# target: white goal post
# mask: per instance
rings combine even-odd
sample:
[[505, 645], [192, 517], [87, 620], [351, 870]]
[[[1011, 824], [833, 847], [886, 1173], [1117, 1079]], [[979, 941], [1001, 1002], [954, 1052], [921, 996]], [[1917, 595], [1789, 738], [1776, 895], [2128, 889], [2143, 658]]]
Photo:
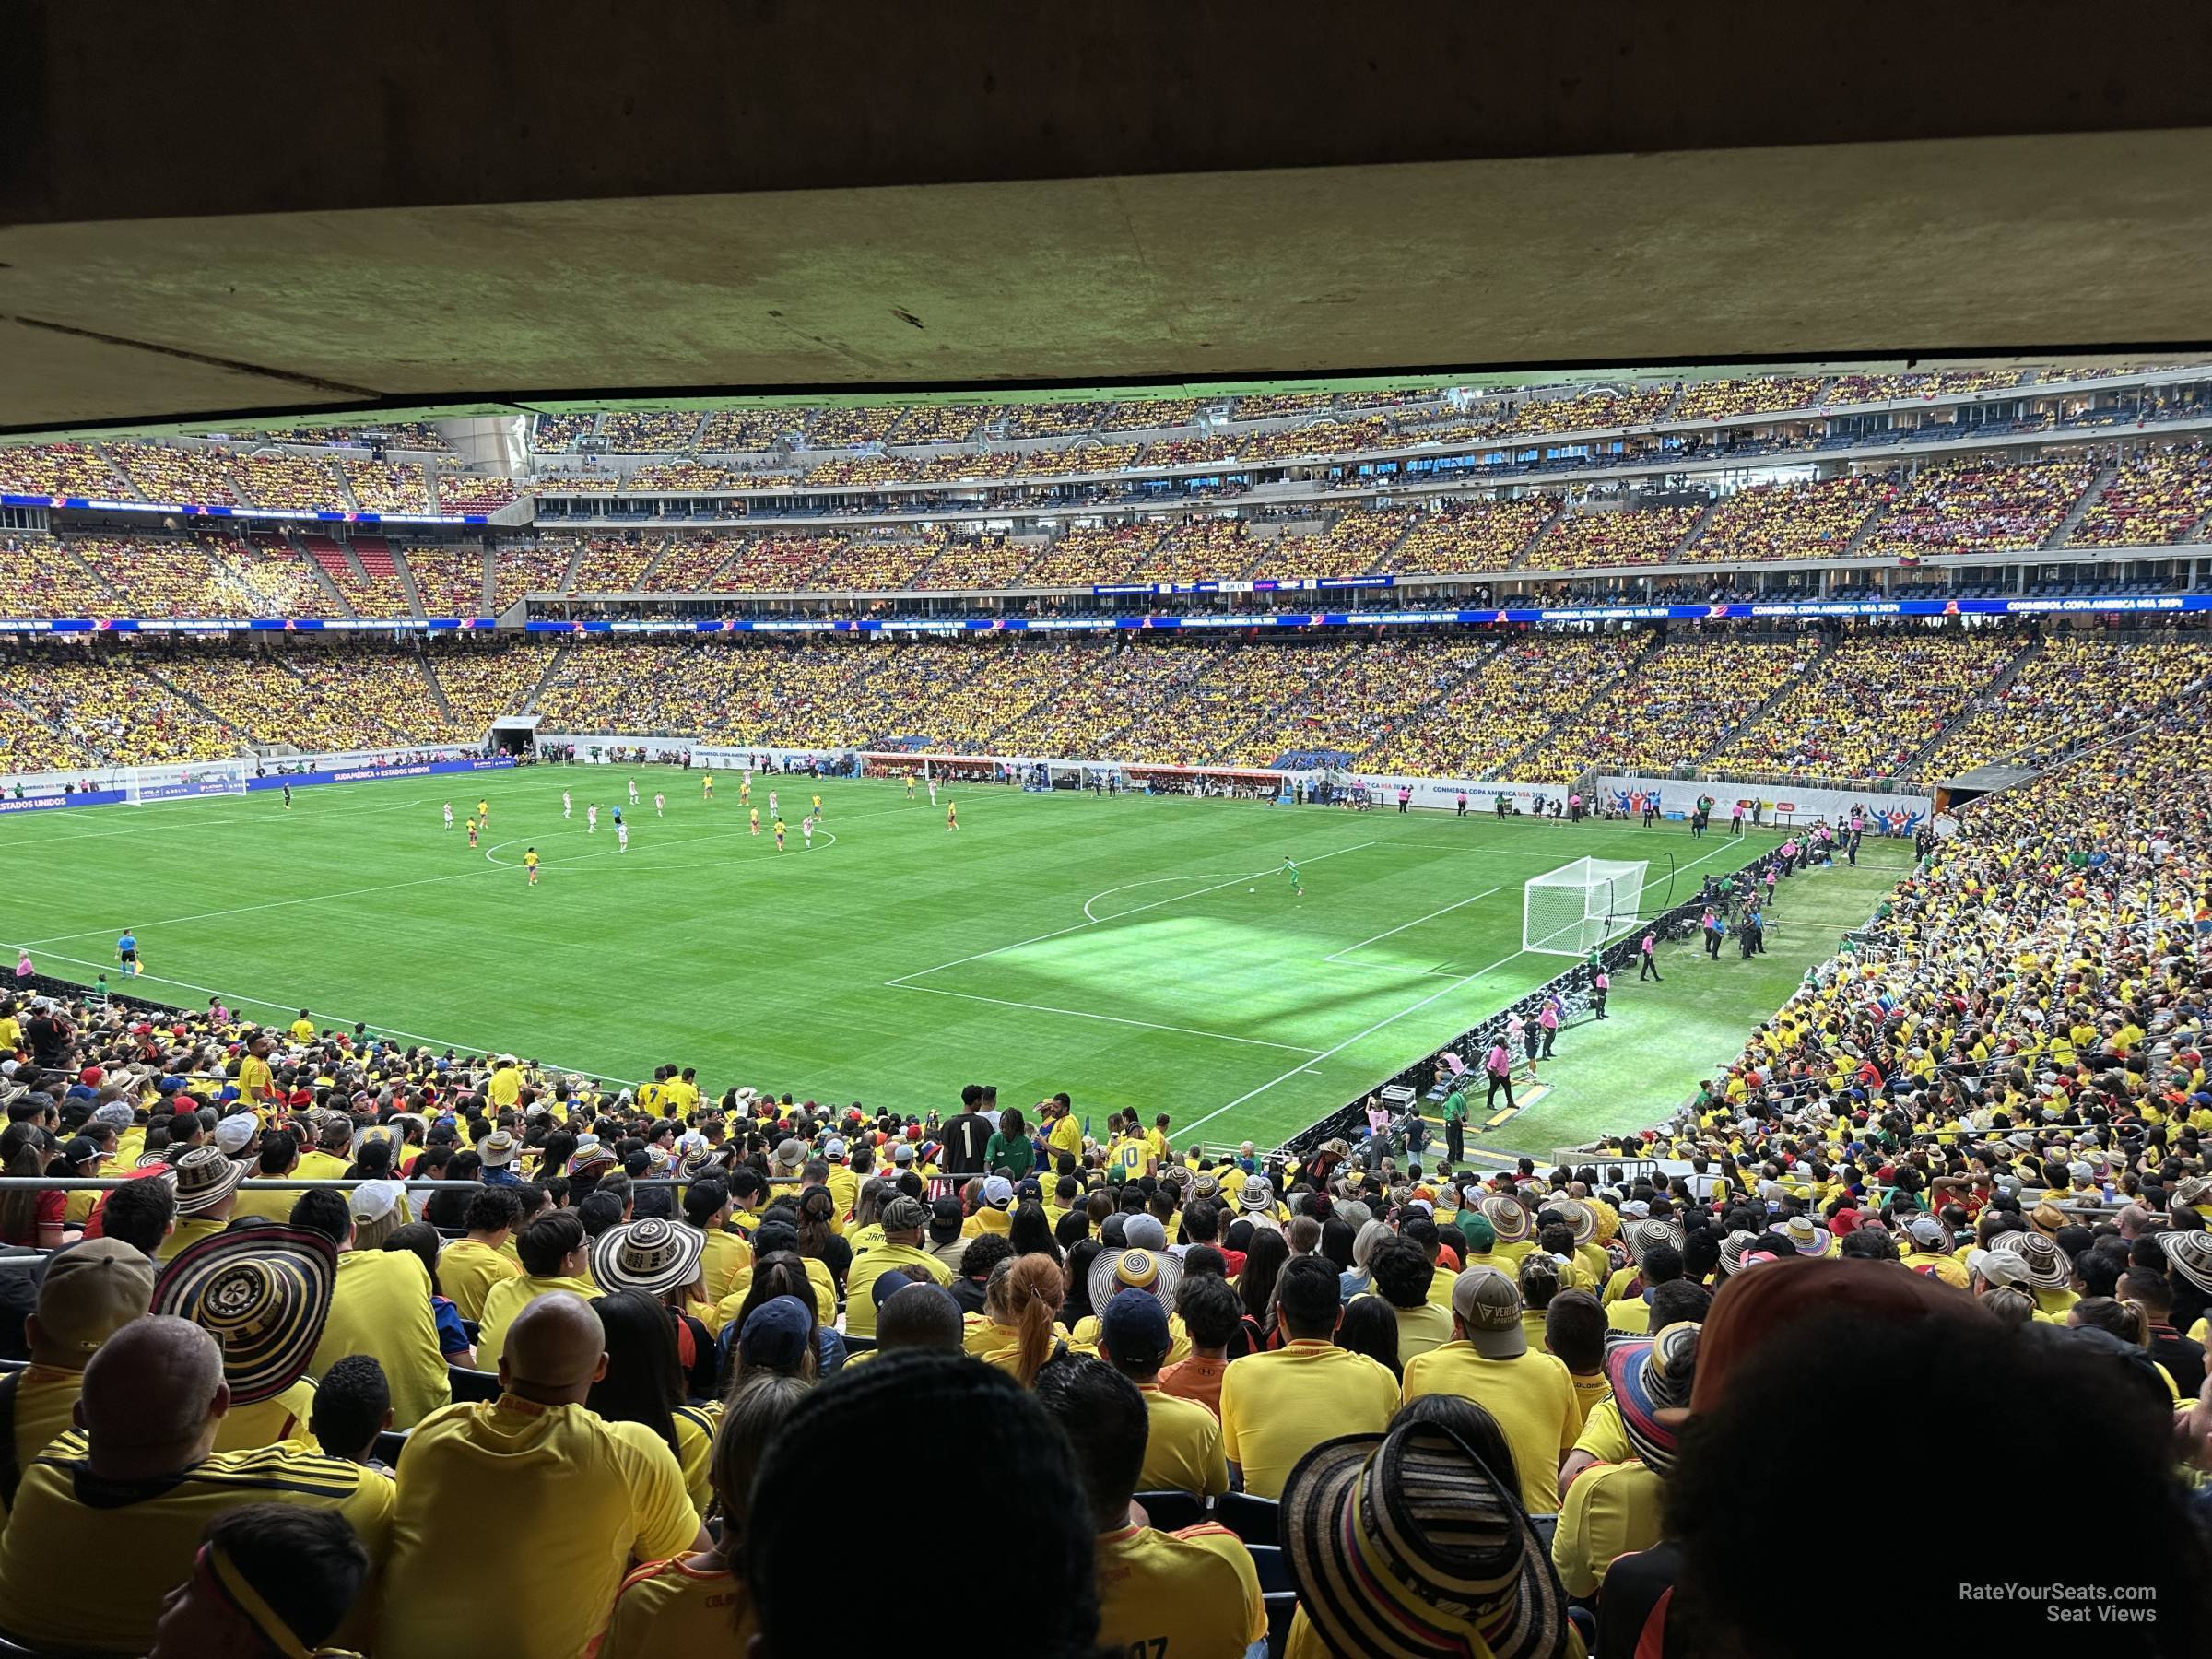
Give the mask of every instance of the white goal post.
[[1649, 861], [1613, 861], [1587, 857], [1530, 879], [1524, 886], [1524, 951], [1581, 957], [1635, 929]]
[[142, 805], [148, 802], [217, 795], [243, 795], [253, 773], [253, 761], [241, 759], [225, 759], [189, 763], [122, 769], [119, 782], [128, 805]]

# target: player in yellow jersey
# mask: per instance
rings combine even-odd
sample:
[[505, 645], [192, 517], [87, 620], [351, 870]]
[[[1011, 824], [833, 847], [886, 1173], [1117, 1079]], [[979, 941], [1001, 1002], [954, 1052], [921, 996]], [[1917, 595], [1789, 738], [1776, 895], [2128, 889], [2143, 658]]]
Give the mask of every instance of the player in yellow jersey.
[[957, 818], [957, 805], [948, 800], [947, 806], [947, 827], [948, 831], [956, 831], [958, 828]]
[[914, 776], [910, 772], [905, 779], [905, 797], [911, 803], [915, 797]]
[[703, 795], [706, 802], [711, 803], [713, 796], [713, 775], [710, 771], [702, 774]]
[[533, 846], [525, 851], [524, 865], [527, 875], [527, 885], [535, 887], [538, 882], [539, 856]]
[[780, 816], [774, 820], [773, 827], [774, 841], [779, 852], [783, 849], [785, 841], [785, 824]]
[[466, 821], [467, 844], [473, 849], [477, 846], [477, 819], [472, 816]]
[[488, 828], [488, 800], [480, 799], [477, 806], [477, 814], [478, 820]]
[[812, 816], [818, 820], [822, 817], [822, 798], [818, 792], [811, 795]]
[[749, 830], [752, 835], [757, 836], [760, 833], [759, 819], [759, 809], [752, 806], [749, 810]]
[[751, 787], [749, 772], [741, 778], [740, 792], [740, 799], [741, 805], [749, 803]]

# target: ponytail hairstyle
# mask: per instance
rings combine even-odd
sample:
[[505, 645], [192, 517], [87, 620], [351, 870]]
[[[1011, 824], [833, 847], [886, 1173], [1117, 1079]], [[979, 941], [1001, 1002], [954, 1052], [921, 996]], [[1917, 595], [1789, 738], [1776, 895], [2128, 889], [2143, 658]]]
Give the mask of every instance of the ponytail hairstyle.
[[1054, 1345], [1053, 1326], [1065, 1294], [1060, 1267], [1051, 1257], [1040, 1254], [1010, 1258], [993, 1268], [985, 1292], [986, 1312], [995, 1324], [1013, 1329], [1017, 1336], [1016, 1376], [1025, 1389], [1032, 1386], [1037, 1373], [1050, 1358]]

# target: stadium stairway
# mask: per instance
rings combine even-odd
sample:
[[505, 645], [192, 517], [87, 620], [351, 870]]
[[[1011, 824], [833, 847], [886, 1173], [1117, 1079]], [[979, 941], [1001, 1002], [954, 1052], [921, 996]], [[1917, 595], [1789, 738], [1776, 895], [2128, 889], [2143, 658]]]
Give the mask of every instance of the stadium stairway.
[[412, 616], [418, 619], [426, 618], [428, 613], [410, 568], [402, 550], [382, 538], [366, 538], [356, 536], [353, 541], [354, 556], [372, 580], [396, 582], [406, 595]]
[[88, 446], [97, 453], [111, 476], [116, 482], [118, 499], [142, 500], [149, 500], [113, 454], [102, 444], [95, 442]]
[[1609, 697], [1636, 672], [1636, 666], [1664, 648], [1665, 635], [1653, 629], [1642, 652], [1622, 674], [1605, 680], [1594, 687], [1588, 698], [1556, 718], [1527, 743], [1492, 769], [1488, 776], [1509, 779], [1535, 775], [1518, 770], [1547, 751], [1554, 738], [1568, 722], [1577, 719]]
[[198, 698], [158, 672], [150, 664], [140, 663], [135, 670], [179, 701], [195, 710], [206, 718], [211, 728], [229, 734], [243, 747], [249, 740], [246, 735], [218, 715]]
[[341, 547], [327, 536], [309, 532], [300, 537], [300, 544], [307, 556], [306, 567], [323, 585], [335, 615], [352, 618], [357, 615], [346, 599], [337, 579], [340, 575], [365, 581]]
[[2107, 463], [2100, 469], [2087, 488], [2058, 524], [2041, 545], [2044, 548], [2055, 548], [2065, 547], [2074, 531], [2088, 510], [2118, 476], [2117, 464]]
[[[1877, 528], [1887, 517], [1894, 503], [1894, 496], [1891, 500], [1879, 503], [1865, 518], [1840, 552], [1839, 558], [1848, 559], [1861, 556], [1865, 545]], [[1900, 496], [1903, 487], [1895, 485], [1893, 480], [1893, 487]]]
[[414, 653], [413, 660], [418, 665], [434, 703], [446, 721], [453, 722], [456, 717], [428, 651]]
[[1683, 553], [1705, 530], [1727, 497], [1716, 493], [1673, 548], [1661, 560], [1661, 564], [1671, 565], [1679, 560]]
[[1556, 526], [1567, 521], [1571, 514], [1559, 509], [1556, 501], [1539, 523], [1528, 540], [1516, 553], [1506, 568], [1510, 571], [1527, 568], [1543, 569], [1542, 565], [1533, 563], [1536, 552]]
[[[2003, 695], [2042, 649], [2041, 640], [2029, 638], [1994, 678], [1966, 700], [1928, 743], [1912, 756], [1901, 771], [1901, 776], [1919, 777], [1921, 767], [1942, 747], [1950, 735], [1993, 699]], [[1923, 781], [1939, 782], [1944, 780], [1934, 778]]]

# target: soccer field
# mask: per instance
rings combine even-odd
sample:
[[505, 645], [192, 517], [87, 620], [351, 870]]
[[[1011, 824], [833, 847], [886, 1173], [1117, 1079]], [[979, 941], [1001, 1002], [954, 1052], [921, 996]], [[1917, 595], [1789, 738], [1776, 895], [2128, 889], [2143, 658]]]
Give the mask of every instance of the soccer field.
[[[713, 1092], [738, 1082], [829, 1101], [948, 1108], [967, 1081], [995, 1083], [1006, 1104], [1065, 1088], [1096, 1127], [1116, 1107], [1171, 1114], [1174, 1137], [1272, 1145], [1566, 966], [1520, 949], [1524, 881], [1585, 854], [1651, 861], [1644, 909], [1684, 896], [1778, 838], [1693, 839], [1682, 829], [1282, 807], [1262, 803], [947, 788], [961, 827], [890, 781], [777, 782], [792, 844], [779, 854], [767, 832], [767, 781], [754, 785], [764, 832], [750, 836], [735, 774], [721, 774], [710, 806], [695, 771], [550, 767], [471, 776], [300, 789], [288, 812], [275, 794], [0, 820], [7, 871], [0, 933], [48, 971], [82, 980], [115, 971], [114, 937], [134, 928], [147, 968], [140, 993], [193, 1006], [214, 994], [256, 1014], [373, 1029], [441, 1048], [505, 1050], [627, 1082], [666, 1062], [693, 1065]], [[1607, 1101], [1625, 1127], [1682, 1100], [1691, 1080], [1670, 1070]], [[1723, 1014], [1739, 1033], [1778, 1001], [1766, 980], [1747, 981]], [[488, 830], [472, 852], [458, 823], [480, 794], [491, 803]], [[635, 827], [628, 853], [618, 853], [608, 810], [619, 801]], [[817, 788], [826, 815], [808, 850], [798, 822]], [[544, 862], [539, 886], [526, 887], [522, 858], [534, 845]], [[1286, 853], [1303, 870], [1304, 898], [1279, 873]], [[623, 786], [634, 774], [644, 804], [629, 810]]]

